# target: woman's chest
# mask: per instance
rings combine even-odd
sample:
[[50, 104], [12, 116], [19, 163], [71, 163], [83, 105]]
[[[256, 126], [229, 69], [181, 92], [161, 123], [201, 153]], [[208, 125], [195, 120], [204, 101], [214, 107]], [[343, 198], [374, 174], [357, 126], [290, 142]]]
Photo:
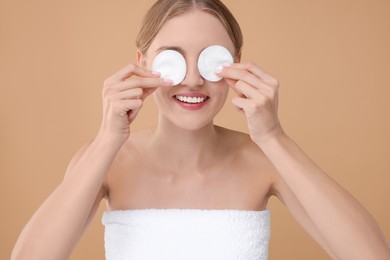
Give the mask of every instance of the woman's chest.
[[229, 167], [216, 167], [213, 169], [197, 170], [195, 171], [184, 168], [180, 171], [168, 169], [153, 165], [144, 165], [116, 167], [110, 174], [108, 180], [108, 199], [110, 210], [125, 209], [164, 208], [186, 208], [221, 209], [261, 210], [265, 208], [267, 203], [269, 190], [272, 182], [271, 174], [267, 168], [262, 169], [258, 169], [251, 167], [246, 167], [238, 163], [229, 165]]

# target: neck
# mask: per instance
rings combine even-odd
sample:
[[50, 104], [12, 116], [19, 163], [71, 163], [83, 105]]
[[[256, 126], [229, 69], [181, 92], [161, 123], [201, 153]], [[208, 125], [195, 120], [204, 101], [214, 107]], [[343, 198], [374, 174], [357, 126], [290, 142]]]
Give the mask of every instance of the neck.
[[182, 170], [185, 167], [192, 170], [197, 170], [206, 166], [215, 153], [218, 139], [217, 129], [212, 122], [202, 128], [194, 130], [189, 130], [178, 127], [169, 121], [160, 119], [154, 135], [150, 141], [154, 151], [158, 154], [161, 159], [172, 167]]

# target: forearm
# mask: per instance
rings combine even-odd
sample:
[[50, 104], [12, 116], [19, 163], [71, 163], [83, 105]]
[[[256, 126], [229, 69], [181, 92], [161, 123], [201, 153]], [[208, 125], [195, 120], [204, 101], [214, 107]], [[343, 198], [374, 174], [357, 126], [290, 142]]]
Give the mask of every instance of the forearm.
[[281, 176], [288, 185], [324, 238], [336, 254], [339, 259], [390, 259], [389, 249], [382, 233], [375, 221], [363, 206], [324, 172], [308, 157], [304, 153], [293, 141], [283, 134], [281, 134], [276, 138], [271, 138], [258, 143], [263, 151], [273, 164]]
[[66, 176], [63, 181], [39, 208], [28, 223], [19, 238], [16, 244], [11, 259], [67, 259], [73, 248], [79, 239], [84, 229], [87, 220], [108, 170], [119, 148], [111, 145], [107, 140], [103, 139], [95, 139], [89, 146], [82, 156]]

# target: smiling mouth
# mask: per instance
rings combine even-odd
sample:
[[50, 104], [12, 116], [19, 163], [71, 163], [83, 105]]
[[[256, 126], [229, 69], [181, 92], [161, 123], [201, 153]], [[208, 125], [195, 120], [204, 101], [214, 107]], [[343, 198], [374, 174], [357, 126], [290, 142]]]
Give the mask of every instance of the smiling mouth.
[[175, 97], [178, 101], [189, 104], [197, 104], [205, 102], [208, 98], [209, 97], [194, 97], [182, 96], [176, 95]]

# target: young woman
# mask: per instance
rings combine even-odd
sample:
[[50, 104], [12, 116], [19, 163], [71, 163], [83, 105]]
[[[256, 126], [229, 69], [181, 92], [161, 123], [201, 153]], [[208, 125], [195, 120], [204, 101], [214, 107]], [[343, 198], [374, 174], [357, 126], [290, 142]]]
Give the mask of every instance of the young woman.
[[[105, 81], [103, 92], [103, 117], [100, 129], [92, 142], [86, 145], [75, 155], [68, 168], [64, 180], [36, 212], [24, 229], [14, 248], [12, 259], [67, 259], [94, 215], [101, 200], [106, 197], [109, 208], [102, 218], [106, 228], [106, 259], [268, 259], [269, 213], [267, 203], [270, 196], [278, 197], [302, 226], [333, 259], [390, 259], [389, 248], [381, 231], [373, 218], [356, 200], [310, 160], [283, 130], [278, 118], [278, 81], [253, 63], [240, 63], [242, 40], [240, 28], [231, 14], [219, 0], [158, 0], [147, 14], [137, 40], [138, 64], [129, 64]], [[224, 47], [232, 54], [235, 63], [225, 65], [215, 73], [223, 80], [210, 81], [201, 76], [197, 63], [202, 50], [215, 45]], [[173, 50], [184, 56], [186, 67], [185, 79], [177, 85], [152, 71], [152, 65], [157, 55], [166, 50]], [[238, 94], [231, 101], [247, 118], [249, 135], [229, 130], [213, 124], [213, 119], [225, 103], [230, 88]], [[159, 110], [157, 126], [137, 132], [131, 131], [131, 125], [146, 98], [153, 94]]]

